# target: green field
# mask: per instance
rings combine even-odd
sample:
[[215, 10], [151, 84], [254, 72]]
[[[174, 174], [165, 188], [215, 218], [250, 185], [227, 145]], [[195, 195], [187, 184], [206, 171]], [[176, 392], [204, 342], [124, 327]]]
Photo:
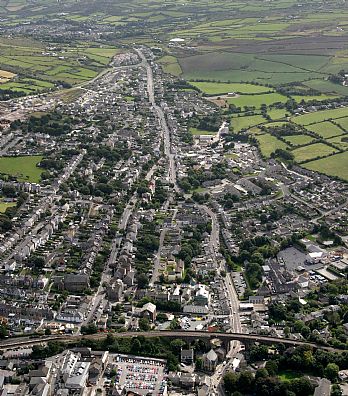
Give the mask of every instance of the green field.
[[315, 143], [310, 145], [298, 148], [292, 151], [294, 155], [296, 161], [300, 163], [317, 157], [323, 157], [339, 151], [327, 145], [322, 143]]
[[193, 135], [216, 135], [217, 131], [215, 132], [203, 130], [191, 127], [189, 130], [189, 132]]
[[16, 177], [18, 181], [26, 181], [35, 183], [39, 183], [42, 172], [42, 169], [38, 168], [37, 165], [42, 160], [43, 156], [23, 156], [21, 157], [0, 157], [0, 174], [10, 175]]
[[348, 131], [348, 117], [343, 118], [339, 119], [336, 121], [347, 133]]
[[336, 119], [346, 117], [348, 117], [348, 107], [343, 107], [345, 108], [339, 108], [331, 110], [326, 110], [314, 112], [302, 115], [295, 117], [292, 118], [292, 121], [300, 125], [304, 125], [305, 126], [311, 124], [317, 123], [331, 119]]
[[289, 143], [292, 145], [299, 146], [307, 144], [313, 141], [314, 140], [313, 137], [306, 135], [293, 135], [291, 136], [284, 136], [284, 139]]
[[271, 118], [273, 120], [279, 120], [284, 118], [290, 115], [287, 111], [286, 109], [269, 109], [267, 112], [267, 113]]
[[158, 61], [162, 66], [164, 72], [170, 74], [172, 74], [176, 76], [179, 76], [182, 72], [180, 65], [175, 57], [171, 56], [165, 56], [161, 58]]
[[239, 132], [244, 129], [246, 129], [253, 126], [267, 122], [266, 121], [266, 119], [261, 115], [252, 115], [254, 116], [234, 117], [231, 120], [231, 126], [235, 132]]
[[275, 93], [265, 94], [249, 95], [241, 95], [238, 97], [232, 98], [228, 98], [227, 101], [229, 104], [233, 104], [238, 107], [251, 106], [257, 108], [255, 109], [259, 109], [263, 104], [268, 106], [277, 102], [284, 103], [289, 99], [285, 96]]
[[[346, 150], [348, 149], [348, 140], [346, 140], [348, 137], [348, 135], [343, 135], [332, 138], [326, 140], [331, 143], [336, 145], [338, 148]], [[342, 140], [343, 139], [345, 140]]]
[[10, 90], [30, 94], [45, 90], [51, 89], [62, 82], [73, 85], [87, 81], [93, 78], [108, 65], [113, 56], [120, 51], [116, 47], [101, 45], [91, 46], [92, 43], [73, 42], [68, 45], [51, 46], [40, 41], [27, 38], [18, 39], [11, 42], [6, 37], [0, 37], [0, 61], [1, 69], [10, 71], [16, 73], [17, 77], [12, 81], [7, 82], [0, 84], [0, 90]]
[[199, 82], [189, 81], [191, 85], [195, 86], [204, 93], [208, 95], [215, 95], [231, 93], [233, 92], [241, 94], [254, 94], [267, 93], [274, 90], [268, 87], [258, 85], [237, 83], [228, 83], [206, 82]]
[[319, 95], [291, 95], [292, 98], [298, 103], [302, 102], [300, 101], [304, 101], [306, 102], [316, 100], [316, 101], [320, 101], [337, 98], [337, 95], [330, 95], [323, 94]]
[[0, 213], [5, 213], [7, 208], [16, 206], [16, 202], [12, 202], [6, 203], [8, 202], [1, 202], [0, 200]]
[[326, 175], [335, 176], [347, 181], [348, 181], [348, 152], [346, 152], [337, 154], [326, 158], [306, 163], [303, 166], [308, 169], [326, 174]]
[[273, 136], [269, 134], [265, 134], [261, 135], [255, 135], [255, 137], [258, 141], [261, 152], [265, 157], [270, 157], [271, 154], [277, 149], [287, 149], [288, 147], [285, 143]]
[[328, 121], [327, 122], [323, 122], [315, 124], [307, 125], [306, 128], [307, 129], [319, 135], [324, 138], [329, 138], [341, 135], [345, 132], [340, 128]]

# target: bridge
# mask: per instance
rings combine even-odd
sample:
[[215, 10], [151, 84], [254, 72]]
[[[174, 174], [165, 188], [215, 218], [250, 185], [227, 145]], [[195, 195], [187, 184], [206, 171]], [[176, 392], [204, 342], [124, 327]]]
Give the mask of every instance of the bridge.
[[320, 349], [332, 352], [343, 352], [344, 350], [339, 349], [314, 343], [270, 336], [250, 334], [240, 333], [212, 332], [200, 331], [159, 331], [141, 332], [129, 331], [131, 332], [111, 333], [100, 333], [88, 335], [58, 335], [40, 336], [33, 338], [28, 337], [20, 338], [12, 338], [4, 340], [0, 342], [0, 351], [3, 351], [15, 348], [32, 346], [45, 344], [49, 342], [56, 341], [64, 343], [75, 343], [84, 340], [101, 340], [106, 338], [108, 334], [112, 335], [115, 339], [120, 338], [145, 337], [145, 338], [156, 337], [162, 337], [174, 339], [180, 338], [186, 341], [191, 341], [196, 339], [209, 340], [219, 338], [226, 346], [231, 341], [235, 340], [246, 344], [250, 344], [256, 342], [269, 345], [282, 344], [288, 347], [309, 346], [315, 349]]

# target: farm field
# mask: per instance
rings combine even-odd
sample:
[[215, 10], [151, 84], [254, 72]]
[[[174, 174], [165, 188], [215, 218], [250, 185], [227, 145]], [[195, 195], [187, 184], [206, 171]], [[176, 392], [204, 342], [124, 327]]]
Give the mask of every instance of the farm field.
[[194, 86], [200, 90], [205, 94], [210, 95], [214, 95], [225, 94], [233, 92], [241, 94], [256, 94], [272, 92], [273, 89], [265, 86], [259, 85], [248, 84], [238, 83], [228, 83], [206, 82], [200, 82], [188, 81], [193, 86]]
[[264, 104], [268, 106], [278, 102], [281, 103], [285, 103], [288, 99], [286, 96], [275, 93], [268, 93], [270, 94], [242, 95], [238, 97], [232, 98], [228, 98], [227, 101], [229, 104], [233, 104], [238, 107], [250, 106], [254, 107], [258, 110]]
[[343, 118], [336, 120], [336, 123], [340, 125], [347, 133], [348, 131], [348, 117], [344, 117], [346, 118]]
[[332, 176], [335, 176], [347, 181], [348, 181], [348, 151], [344, 151], [346, 152], [341, 153], [322, 159], [310, 162], [303, 165], [305, 168]]
[[39, 164], [43, 157], [41, 156], [24, 156], [20, 157], [0, 157], [0, 174], [10, 175], [16, 177], [18, 181], [26, 181], [35, 183], [39, 183], [42, 172], [42, 169], [38, 168], [36, 164]]
[[175, 57], [171, 56], [165, 56], [161, 58], [158, 61], [162, 66], [164, 72], [170, 74], [177, 76], [179, 76], [182, 72], [180, 65]]
[[[58, 84], [64, 83], [73, 85], [87, 81], [97, 75], [100, 71], [104, 69], [111, 59], [118, 51], [117, 47], [104, 46], [92, 47], [78, 43], [61, 48], [62, 56], [58, 56], [57, 50], [53, 47], [48, 46], [37, 40], [23, 38], [12, 43], [7, 39], [3, 37], [0, 40], [0, 67], [2, 70], [0, 77], [0, 90], [11, 90], [28, 94], [54, 88]], [[15, 81], [8, 80], [1, 80], [1, 77], [5, 71], [9, 72], [13, 76], [17, 73], [17, 77]], [[81, 62], [81, 58], [84, 58], [84, 63]]]
[[261, 115], [252, 115], [254, 116], [237, 117], [233, 117], [231, 120], [231, 125], [232, 127], [235, 132], [239, 132], [244, 129], [261, 124], [266, 122], [266, 119]]
[[267, 110], [267, 114], [271, 117], [272, 120], [277, 120], [282, 119], [288, 116], [289, 114], [286, 109], [276, 109], [272, 108], [272, 109]]
[[301, 147], [296, 149], [292, 150], [292, 152], [294, 155], [296, 161], [300, 163], [304, 161], [307, 161], [314, 158], [327, 156], [333, 153], [337, 152], [339, 151], [323, 143], [315, 143], [310, 145]]
[[284, 138], [288, 143], [292, 145], [297, 146], [305, 145], [313, 141], [314, 139], [313, 137], [306, 135], [294, 135], [292, 136], [284, 136]]
[[306, 128], [307, 129], [319, 135], [324, 138], [330, 138], [336, 136], [338, 136], [344, 134], [344, 131], [329, 121], [319, 123], [315, 124], [307, 125]]
[[299, 103], [302, 101], [314, 101], [312, 100], [321, 101], [333, 99], [339, 97], [336, 95], [320, 94], [322, 95], [291, 95], [292, 98], [298, 103]]
[[307, 126], [307, 125], [317, 123], [331, 119], [335, 119], [341, 118], [348, 117], [348, 107], [343, 107], [345, 108], [338, 108], [336, 109], [319, 111], [306, 114], [295, 117], [292, 118], [292, 121], [300, 125]]
[[327, 140], [327, 141], [335, 145], [339, 148], [341, 149], [348, 150], [348, 135], [343, 135], [328, 139]]
[[261, 135], [255, 135], [255, 137], [258, 141], [261, 152], [265, 157], [269, 158], [272, 153], [277, 149], [287, 149], [288, 147], [285, 143], [273, 136], [269, 134], [265, 134]]

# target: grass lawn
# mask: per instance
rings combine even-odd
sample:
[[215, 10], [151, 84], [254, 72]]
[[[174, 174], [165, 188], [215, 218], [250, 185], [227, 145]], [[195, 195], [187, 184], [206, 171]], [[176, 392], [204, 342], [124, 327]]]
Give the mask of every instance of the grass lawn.
[[189, 130], [192, 135], [214, 135], [218, 132], [217, 131], [215, 132], [203, 130], [195, 128], [190, 128]]
[[273, 136], [269, 134], [265, 134], [261, 135], [255, 135], [255, 138], [258, 140], [260, 149], [262, 154], [266, 157], [270, 157], [271, 154], [277, 149], [285, 149], [289, 147], [285, 144], [285, 143]]
[[325, 121], [327, 122], [323, 122], [306, 126], [307, 129], [319, 135], [324, 138], [330, 138], [336, 136], [342, 135], [344, 133], [341, 128], [340, 128], [333, 124], [329, 121]]
[[312, 158], [321, 157], [327, 156], [338, 151], [330, 146], [327, 145], [322, 143], [316, 143], [310, 145], [298, 148], [292, 151], [293, 155], [294, 154], [296, 162], [300, 162], [312, 159]]
[[189, 83], [199, 89], [204, 93], [210, 95], [214, 95], [225, 94], [233, 92], [238, 93], [245, 94], [264, 93], [273, 91], [273, 89], [265, 86], [255, 85], [251, 84], [235, 83], [229, 83], [207, 82], [196, 82], [190, 81]]
[[278, 372], [278, 375], [282, 381], [295, 379], [296, 378], [302, 377], [303, 375], [302, 373], [286, 370]]
[[9, 175], [14, 176], [20, 181], [26, 181], [35, 183], [39, 183], [41, 176], [43, 170], [37, 167], [37, 165], [43, 158], [43, 156], [23, 156], [21, 157], [0, 157], [0, 173]]
[[10, 207], [16, 206], [16, 202], [8, 202], [10, 203], [4, 202], [0, 202], [0, 213], [5, 213], [6, 209]]
[[298, 146], [310, 143], [311, 142], [314, 140], [313, 137], [306, 135], [294, 135], [292, 136], [284, 136], [284, 139], [291, 144], [294, 145]]
[[344, 152], [326, 158], [314, 161], [309, 162], [303, 165], [305, 168], [325, 174], [331, 176], [335, 176], [347, 181], [348, 181], [348, 152]]

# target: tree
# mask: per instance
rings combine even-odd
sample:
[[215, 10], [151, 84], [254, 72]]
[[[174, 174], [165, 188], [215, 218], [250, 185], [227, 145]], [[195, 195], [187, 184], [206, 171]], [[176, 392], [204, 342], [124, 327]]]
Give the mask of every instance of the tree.
[[262, 378], [266, 378], [270, 375], [269, 374], [266, 368], [260, 368], [256, 371], [255, 378], [255, 379]]
[[179, 354], [181, 350], [185, 344], [186, 343], [182, 340], [180, 339], [176, 339], [170, 342], [170, 346], [174, 353]]
[[146, 289], [148, 286], [149, 282], [149, 278], [144, 274], [139, 274], [137, 277], [137, 283], [139, 288], [142, 289]]
[[325, 369], [324, 370], [324, 376], [328, 379], [333, 382], [336, 382], [338, 378], [338, 376], [339, 368], [337, 364], [333, 363], [328, 363]]
[[142, 346], [138, 338], [137, 337], [133, 337], [135, 338], [132, 338], [131, 345], [132, 343], [131, 348], [131, 352], [137, 354], [135, 353], [139, 353], [141, 350]]
[[143, 331], [149, 331], [151, 327], [150, 328], [150, 323], [148, 319], [146, 318], [140, 318], [139, 321], [139, 328]]
[[237, 389], [237, 384], [238, 376], [236, 373], [232, 372], [228, 372], [224, 377], [223, 379], [225, 390], [230, 393], [231, 393]]
[[331, 389], [331, 396], [342, 396], [342, 392], [341, 388], [338, 384], [334, 384]]
[[278, 372], [278, 366], [277, 362], [273, 360], [268, 360], [265, 366], [265, 367], [270, 375], [273, 376], [275, 376]]
[[0, 324], [0, 339], [1, 339], [5, 338], [8, 334], [8, 331], [6, 326], [2, 324], [1, 326]]
[[249, 371], [244, 371], [240, 373], [237, 383], [238, 385], [238, 389], [245, 393], [250, 393], [253, 387], [254, 383], [254, 378], [251, 372]]

